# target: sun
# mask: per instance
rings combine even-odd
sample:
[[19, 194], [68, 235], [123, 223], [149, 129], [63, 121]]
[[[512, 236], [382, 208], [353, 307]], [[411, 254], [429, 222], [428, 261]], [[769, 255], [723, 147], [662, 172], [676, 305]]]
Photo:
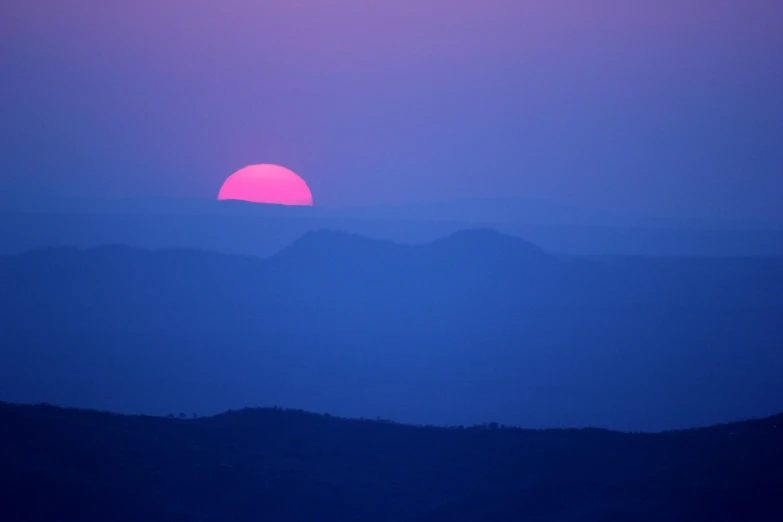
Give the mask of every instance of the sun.
[[304, 180], [294, 172], [284, 167], [270, 164], [258, 164], [244, 167], [227, 178], [221, 188], [218, 196], [218, 200], [238, 200], [258, 203], [303, 206], [313, 206], [312, 193]]

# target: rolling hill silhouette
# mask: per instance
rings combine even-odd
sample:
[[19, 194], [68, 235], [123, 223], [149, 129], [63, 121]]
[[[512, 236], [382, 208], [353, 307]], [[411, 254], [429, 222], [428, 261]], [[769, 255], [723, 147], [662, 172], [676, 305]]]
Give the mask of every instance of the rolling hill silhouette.
[[56, 247], [0, 258], [0, 399], [22, 402], [47, 402], [133, 413], [162, 413], [185, 410], [207, 414], [250, 405], [278, 405], [351, 416], [383, 417], [414, 423], [463, 424], [494, 421], [533, 427], [594, 425], [622, 429], [653, 430], [701, 425], [775, 413], [783, 408], [781, 321], [783, 314], [783, 260], [776, 258], [671, 258], [554, 256], [522, 240], [487, 230], [470, 230], [424, 245], [399, 245], [331, 231], [310, 232], [268, 260], [189, 250], [146, 251], [117, 246], [83, 250]]
[[416, 427], [379, 421], [353, 420], [278, 409], [254, 409], [230, 412], [208, 418], [189, 419], [127, 416], [46, 406], [23, 406], [0, 403], [0, 482], [5, 485], [0, 515], [3, 520], [223, 521], [275, 520], [282, 522], [378, 521], [382, 522], [589, 521], [773, 521], [783, 517], [783, 416], [691, 430], [656, 434], [626, 434], [601, 430], [521, 430], [490, 425], [459, 428]]

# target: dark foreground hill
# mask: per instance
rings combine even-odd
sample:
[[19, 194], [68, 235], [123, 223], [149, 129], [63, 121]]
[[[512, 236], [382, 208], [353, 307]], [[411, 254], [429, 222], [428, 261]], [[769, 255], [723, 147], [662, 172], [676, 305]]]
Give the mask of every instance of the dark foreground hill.
[[7, 521], [219, 521], [376, 522], [624, 521], [754, 522], [783, 520], [783, 416], [692, 430], [654, 434], [626, 434], [595, 429], [535, 431], [489, 426], [462, 428], [415, 427], [379, 421], [350, 420], [295, 411], [268, 409], [231, 412], [210, 418], [184, 419], [126, 416], [45, 406], [22, 406], [0, 403], [0, 519]]
[[52, 403], [130, 413], [165, 414], [173, 410], [211, 414], [230, 408], [271, 404], [354, 417], [377, 416], [412, 423], [469, 424], [494, 421], [530, 427], [594, 425], [619, 429], [650, 430], [695, 426], [768, 415], [783, 410], [783, 258], [716, 258], [556, 257], [520, 239], [485, 230], [464, 231], [427, 245], [408, 246], [332, 232], [309, 233], [272, 258], [264, 259], [182, 250], [147, 251], [115, 246], [88, 250], [46, 249], [0, 259], [0, 400]]

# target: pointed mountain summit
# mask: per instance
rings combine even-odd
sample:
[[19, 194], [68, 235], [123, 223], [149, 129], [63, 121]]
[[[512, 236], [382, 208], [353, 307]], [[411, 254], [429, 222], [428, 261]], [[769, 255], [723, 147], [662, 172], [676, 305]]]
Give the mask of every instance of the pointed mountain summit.
[[429, 250], [457, 255], [465, 255], [471, 252], [485, 256], [510, 256], [515, 259], [528, 259], [547, 260], [552, 258], [547, 252], [536, 245], [521, 238], [499, 232], [489, 228], [480, 228], [462, 230], [438, 240], [427, 246]]

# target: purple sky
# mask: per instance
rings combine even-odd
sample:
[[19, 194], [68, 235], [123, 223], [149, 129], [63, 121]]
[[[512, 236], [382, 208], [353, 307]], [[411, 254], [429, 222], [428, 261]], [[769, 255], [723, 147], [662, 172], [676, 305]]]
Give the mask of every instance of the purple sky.
[[0, 7], [0, 65], [2, 69], [0, 188], [5, 197], [22, 197], [32, 189], [66, 195], [215, 197], [225, 177], [250, 163], [279, 163], [306, 178], [317, 204], [335, 206], [479, 197], [522, 196], [640, 215], [768, 219], [783, 223], [783, 47], [783, 2], [722, 0], [589, 1], [525, 0], [136, 0], [122, 3], [104, 0], [5, 0]]

